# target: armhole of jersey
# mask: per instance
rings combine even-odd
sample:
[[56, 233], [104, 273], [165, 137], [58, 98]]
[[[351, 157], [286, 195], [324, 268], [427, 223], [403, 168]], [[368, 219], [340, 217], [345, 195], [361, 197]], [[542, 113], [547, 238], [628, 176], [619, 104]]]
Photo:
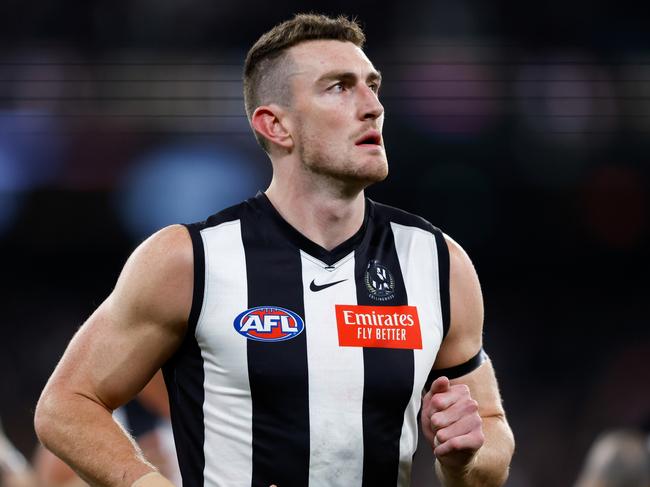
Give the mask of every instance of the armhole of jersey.
[[194, 335], [200, 315], [203, 304], [205, 281], [205, 255], [203, 241], [200, 231], [200, 227], [196, 224], [185, 224], [190, 234], [193, 248], [194, 266], [194, 272], [193, 283], [194, 283], [191, 309], [188, 321], [188, 333]]
[[436, 228], [434, 232], [436, 243], [438, 258], [439, 292], [440, 295], [442, 322], [443, 326], [443, 333], [442, 340], [446, 337], [449, 331], [450, 323], [450, 291], [449, 287], [450, 273], [450, 261], [449, 250], [446, 241], [442, 232]]

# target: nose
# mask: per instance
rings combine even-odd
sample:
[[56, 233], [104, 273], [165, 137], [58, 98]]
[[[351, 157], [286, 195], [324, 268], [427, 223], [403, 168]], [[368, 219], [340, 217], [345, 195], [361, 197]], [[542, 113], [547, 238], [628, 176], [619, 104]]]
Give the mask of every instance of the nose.
[[364, 84], [360, 90], [361, 98], [359, 107], [360, 113], [360, 118], [364, 120], [370, 119], [373, 120], [378, 118], [384, 114], [384, 108], [378, 98], [377, 93], [368, 86]]

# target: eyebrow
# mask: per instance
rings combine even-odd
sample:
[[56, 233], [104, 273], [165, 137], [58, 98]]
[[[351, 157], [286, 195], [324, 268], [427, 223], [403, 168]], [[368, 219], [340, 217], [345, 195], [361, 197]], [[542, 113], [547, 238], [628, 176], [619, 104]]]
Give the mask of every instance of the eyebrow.
[[[347, 71], [331, 71], [324, 74], [318, 78], [317, 83], [320, 83], [326, 81], [332, 81], [336, 80], [347, 81], [355, 81], [359, 78], [356, 73]], [[382, 77], [381, 73], [378, 71], [371, 71], [366, 78], [366, 81], [372, 81], [376, 82], [381, 83]]]

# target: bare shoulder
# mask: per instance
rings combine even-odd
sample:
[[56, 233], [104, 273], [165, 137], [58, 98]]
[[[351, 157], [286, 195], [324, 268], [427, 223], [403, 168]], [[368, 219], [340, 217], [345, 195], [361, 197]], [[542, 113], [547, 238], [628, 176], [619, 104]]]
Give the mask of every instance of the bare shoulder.
[[183, 225], [173, 225], [164, 228], [152, 235], [139, 246], [128, 259], [124, 267], [109, 301], [119, 305], [119, 309], [134, 313], [144, 313], [157, 322], [181, 322], [187, 319], [191, 305], [193, 286], [193, 252], [191, 239], [188, 231]]
[[125, 269], [131, 264], [139, 265], [156, 264], [164, 270], [169, 266], [183, 268], [183, 267], [192, 266], [192, 244], [188, 230], [182, 225], [171, 225], [160, 230], [152, 235], [136, 248], [129, 260]]
[[484, 309], [481, 287], [476, 270], [467, 252], [455, 241], [445, 234], [445, 240], [449, 249], [450, 267], [449, 285], [450, 291], [450, 328], [438, 354], [434, 368], [447, 368], [463, 363], [475, 355], [482, 346], [482, 337]]
[[163, 229], [151, 236], [134, 251], [127, 261], [113, 291], [86, 321], [73, 338], [44, 391], [43, 396], [55, 398], [67, 393], [73, 393], [89, 398], [111, 410], [131, 399], [178, 348], [186, 332], [193, 294], [193, 252], [190, 234], [183, 226], [172, 226]]

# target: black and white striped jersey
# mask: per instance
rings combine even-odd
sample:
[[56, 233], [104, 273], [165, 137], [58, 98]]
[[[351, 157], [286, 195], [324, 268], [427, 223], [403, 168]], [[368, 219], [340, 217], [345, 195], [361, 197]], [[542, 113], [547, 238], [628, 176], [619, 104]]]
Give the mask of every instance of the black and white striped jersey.
[[417, 444], [417, 417], [424, 385], [449, 324], [449, 256], [442, 232], [421, 218], [367, 199], [363, 226], [354, 236], [329, 252], [314, 243], [285, 222], [262, 192], [255, 197], [221, 212], [201, 223], [188, 225], [194, 248], [195, 270], [194, 298], [186, 339], [164, 369], [170, 399], [174, 432], [184, 486], [258, 487], [385, 487], [409, 486], [412, 457]]

